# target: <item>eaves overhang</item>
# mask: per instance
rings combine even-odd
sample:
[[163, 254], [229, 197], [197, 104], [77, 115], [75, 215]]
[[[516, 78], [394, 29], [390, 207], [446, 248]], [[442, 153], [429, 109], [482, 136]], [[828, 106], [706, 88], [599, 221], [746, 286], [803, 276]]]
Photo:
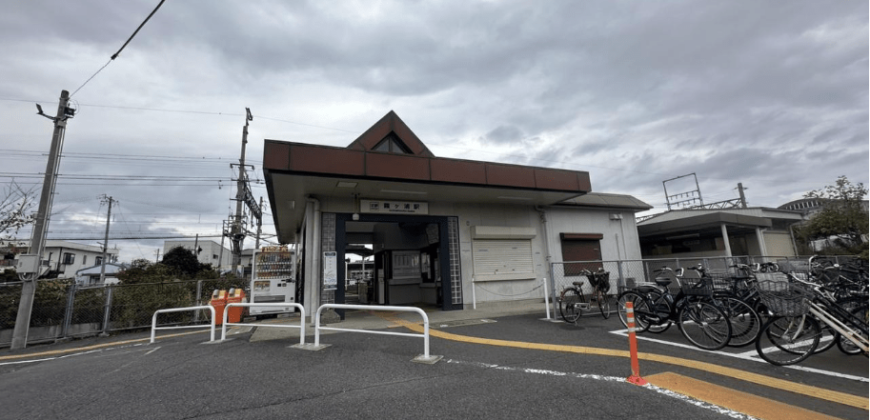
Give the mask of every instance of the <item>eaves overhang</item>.
[[748, 227], [754, 228], [758, 227], [763, 228], [768, 228], [772, 226], [772, 221], [768, 218], [753, 216], [722, 212], [702, 214], [694, 216], [654, 223], [647, 221], [637, 226], [638, 233], [641, 238], [651, 236], [681, 232], [689, 230], [699, 230], [717, 227], [722, 225]]
[[[434, 157], [428, 154], [416, 155], [404, 155], [366, 150], [270, 140], [265, 140], [263, 171], [279, 241], [283, 243], [291, 241], [301, 222], [307, 197], [356, 195], [361, 198], [374, 199], [416, 199], [424, 201], [465, 202], [540, 205], [552, 205], [588, 193], [591, 189], [589, 172]], [[340, 188], [340, 182], [353, 188]]]

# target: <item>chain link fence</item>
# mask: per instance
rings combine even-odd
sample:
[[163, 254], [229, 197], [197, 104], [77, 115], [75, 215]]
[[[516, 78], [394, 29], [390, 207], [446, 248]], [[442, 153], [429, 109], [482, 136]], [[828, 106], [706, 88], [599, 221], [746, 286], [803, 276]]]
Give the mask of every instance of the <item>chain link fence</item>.
[[[28, 333], [27, 344], [49, 342], [64, 338], [82, 337], [121, 331], [150, 328], [153, 314], [159, 309], [207, 305], [214, 290], [228, 290], [232, 288], [243, 288], [248, 295], [249, 281], [244, 279], [215, 279], [124, 285], [80, 286], [70, 279], [38, 280], [31, 315], [31, 321]], [[0, 284], [0, 347], [8, 347], [11, 343], [21, 295], [22, 282]], [[210, 321], [208, 311], [161, 314], [158, 320], [161, 325], [174, 325], [204, 323]]]

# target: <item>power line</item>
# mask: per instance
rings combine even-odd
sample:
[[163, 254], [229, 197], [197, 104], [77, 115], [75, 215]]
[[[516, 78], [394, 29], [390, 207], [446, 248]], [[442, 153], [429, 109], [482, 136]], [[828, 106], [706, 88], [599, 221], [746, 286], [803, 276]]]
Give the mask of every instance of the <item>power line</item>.
[[145, 19], [134, 32], [125, 42], [117, 52], [111, 56], [110, 60], [104, 65], [99, 69], [78, 88], [74, 91], [70, 97], [71, 98], [91, 80], [113, 61], [115, 59], [116, 59], [123, 50], [132, 40], [141, 29], [163, 4], [166, 0], [161, 0], [159, 4], [155, 8]]

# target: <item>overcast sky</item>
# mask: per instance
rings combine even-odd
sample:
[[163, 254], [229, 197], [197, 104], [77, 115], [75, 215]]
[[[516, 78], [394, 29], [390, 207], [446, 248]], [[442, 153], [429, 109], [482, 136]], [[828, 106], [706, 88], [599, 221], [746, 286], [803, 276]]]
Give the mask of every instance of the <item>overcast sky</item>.
[[[260, 180], [264, 138], [343, 147], [393, 109], [437, 156], [589, 171], [594, 191], [632, 195], [654, 206], [654, 213], [666, 210], [662, 181], [696, 172], [705, 204], [738, 197], [737, 183], [744, 183], [749, 206], [776, 207], [832, 183], [843, 174], [854, 183], [868, 183], [868, 1], [419, 1], [217, 1], [167, 0], [121, 54], [72, 97], [78, 112], [68, 125], [49, 238], [84, 238], [90, 245], [103, 236], [107, 209], [98, 197], [104, 194], [118, 200], [112, 212], [111, 237], [210, 235], [219, 243], [221, 223], [234, 208], [233, 163], [238, 161], [245, 106], [253, 111], [247, 155], [255, 170], [250, 177]], [[61, 89], [73, 93], [107, 62], [160, 1], [27, 1], [4, 2], [0, 25], [0, 184], [40, 185], [52, 132], [52, 123], [36, 114], [35, 102], [53, 116]], [[154, 257], [163, 240], [118, 240], [122, 261]], [[254, 184], [255, 197], [267, 196], [264, 184]], [[149, 180], [120, 178], [133, 175], [166, 177]], [[671, 192], [695, 187], [668, 183]], [[263, 231], [274, 234], [269, 214]]]

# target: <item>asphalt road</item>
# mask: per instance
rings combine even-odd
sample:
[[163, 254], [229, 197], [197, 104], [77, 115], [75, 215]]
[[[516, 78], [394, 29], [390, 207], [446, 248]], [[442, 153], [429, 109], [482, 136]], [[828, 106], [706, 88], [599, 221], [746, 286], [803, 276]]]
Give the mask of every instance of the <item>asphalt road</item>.
[[[742, 415], [651, 387], [640, 387], [624, 381], [631, 371], [628, 358], [597, 356], [431, 338], [431, 353], [445, 357], [433, 366], [410, 361], [423, 351], [421, 338], [344, 333], [321, 336], [321, 341], [331, 346], [318, 352], [291, 348], [298, 338], [250, 342], [251, 332], [233, 335], [233, 340], [218, 344], [202, 344], [208, 334], [201, 333], [162, 339], [151, 345], [129, 341], [131, 335], [27, 348], [30, 357], [18, 358], [19, 353], [0, 352], [0, 419], [63, 418], [218, 418], [222, 419], [273, 418], [416, 418], [583, 418], [706, 419], [738, 418]], [[627, 350], [627, 338], [611, 331], [622, 329], [619, 320], [584, 317], [575, 325], [542, 321], [538, 314], [496, 318], [496, 322], [447, 325], [439, 330], [466, 337]], [[867, 382], [784, 368], [718, 354], [705, 353], [667, 344], [682, 342], [678, 334], [655, 337], [663, 342], [639, 341], [640, 351], [706, 362], [855, 395], [868, 396]], [[836, 417], [866, 420], [868, 411], [675, 364], [641, 361], [642, 375], [672, 372]], [[834, 349], [813, 364], [867, 378], [868, 366], [865, 356], [847, 357]], [[125, 339], [127, 343], [69, 353], [65, 351]]]

